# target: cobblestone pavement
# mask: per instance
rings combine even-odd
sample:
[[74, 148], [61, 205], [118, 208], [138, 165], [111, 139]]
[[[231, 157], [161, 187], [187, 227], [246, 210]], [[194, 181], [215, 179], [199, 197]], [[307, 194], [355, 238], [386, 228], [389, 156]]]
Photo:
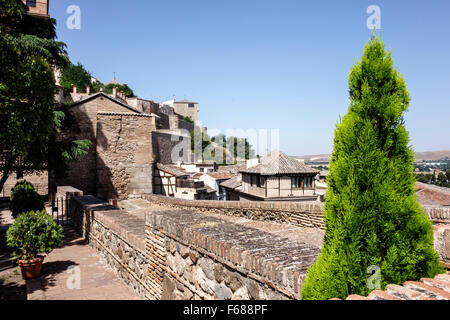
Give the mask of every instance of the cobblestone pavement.
[[[211, 216], [237, 224], [256, 229], [282, 237], [313, 245], [320, 248], [322, 244], [325, 233], [325, 231], [313, 228], [306, 228], [285, 224], [275, 223], [277, 222], [251, 220], [239, 217], [207, 212], [202, 211], [202, 214]], [[143, 199], [131, 199], [122, 201], [118, 204], [121, 208], [145, 220], [145, 213], [151, 211], [178, 210], [166, 206]], [[193, 210], [191, 207], [189, 210]]]
[[116, 276], [114, 272], [99, 255], [96, 251], [87, 245], [81, 238], [77, 236], [73, 230], [66, 228], [64, 232], [65, 234], [64, 245], [60, 248], [56, 249], [45, 258], [44, 264], [42, 270], [41, 277], [35, 280], [27, 281], [27, 296], [28, 300], [139, 300], [140, 298], [120, 279]]

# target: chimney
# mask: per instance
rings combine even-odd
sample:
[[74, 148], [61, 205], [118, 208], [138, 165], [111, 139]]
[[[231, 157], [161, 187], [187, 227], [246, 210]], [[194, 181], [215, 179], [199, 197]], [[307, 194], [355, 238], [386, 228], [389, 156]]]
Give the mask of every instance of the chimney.
[[77, 92], [77, 87], [75, 86], [73, 86], [73, 93], [76, 94]]
[[112, 93], [114, 97], [117, 97], [117, 88], [115, 87], [113, 87], [113, 89]]
[[88, 86], [87, 85], [86, 90], [87, 95], [90, 95], [90, 86]]
[[100, 92], [103, 92], [104, 89], [102, 85], [100, 88]]

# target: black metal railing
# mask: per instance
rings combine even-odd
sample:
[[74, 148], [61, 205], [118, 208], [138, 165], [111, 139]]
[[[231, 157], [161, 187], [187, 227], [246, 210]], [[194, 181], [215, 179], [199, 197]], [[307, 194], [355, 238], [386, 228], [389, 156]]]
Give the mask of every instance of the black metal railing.
[[69, 199], [59, 198], [57, 198], [52, 201], [51, 213], [52, 211], [52, 216], [56, 223], [60, 224], [61, 225], [67, 225], [71, 224], [71, 218], [69, 214]]

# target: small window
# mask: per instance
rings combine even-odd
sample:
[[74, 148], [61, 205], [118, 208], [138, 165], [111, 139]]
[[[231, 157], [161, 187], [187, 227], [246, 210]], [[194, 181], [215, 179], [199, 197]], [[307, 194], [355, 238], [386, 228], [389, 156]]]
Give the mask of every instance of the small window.
[[195, 108], [195, 104], [190, 103], [189, 105], [188, 103], [188, 107], [191, 108]]
[[204, 172], [204, 168], [200, 168], [200, 172]]
[[293, 189], [296, 189], [303, 188], [304, 182], [304, 181], [302, 177], [291, 177], [291, 184]]
[[36, 7], [36, 0], [27, 0], [26, 3], [27, 6], [30, 7]]

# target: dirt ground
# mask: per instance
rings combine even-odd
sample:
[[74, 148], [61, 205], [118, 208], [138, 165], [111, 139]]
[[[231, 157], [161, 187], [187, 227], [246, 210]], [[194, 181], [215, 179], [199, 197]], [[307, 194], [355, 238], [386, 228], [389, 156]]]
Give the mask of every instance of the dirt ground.
[[26, 289], [26, 282], [22, 279], [19, 267], [16, 265], [16, 261], [11, 256], [12, 251], [6, 244], [6, 231], [9, 225], [12, 221], [10, 213], [8, 209], [8, 203], [0, 202], [0, 300], [27, 300]]

